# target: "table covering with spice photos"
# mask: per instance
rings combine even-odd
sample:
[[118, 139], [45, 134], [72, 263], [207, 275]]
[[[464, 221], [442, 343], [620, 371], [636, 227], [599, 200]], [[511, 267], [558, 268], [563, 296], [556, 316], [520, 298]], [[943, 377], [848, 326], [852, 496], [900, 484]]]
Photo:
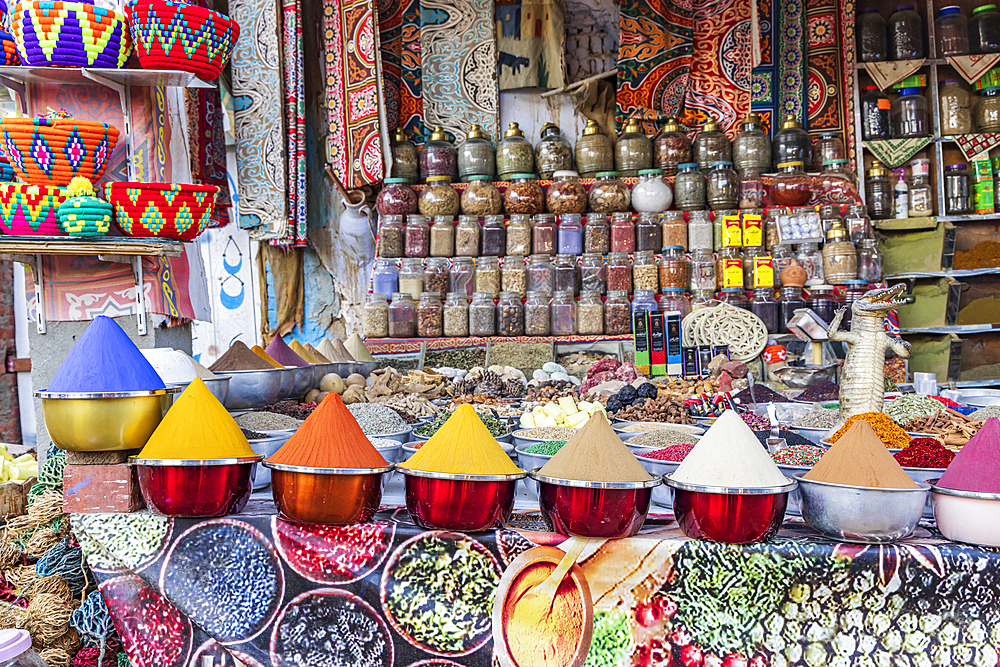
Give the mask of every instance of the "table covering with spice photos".
[[522, 601], [525, 592], [544, 580], [562, 556], [565, 537], [544, 531], [538, 515], [516, 514], [510, 528], [476, 535], [424, 530], [414, 525], [405, 509], [383, 509], [371, 523], [346, 527], [290, 523], [256, 500], [240, 515], [211, 520], [167, 519], [147, 513], [73, 515], [73, 523], [133, 667], [429, 667], [467, 665], [611, 667], [633, 665], [695, 667], [969, 665], [995, 667], [1000, 645], [1000, 550], [947, 542], [925, 522], [910, 539], [887, 546], [841, 544], [820, 538], [795, 517], [788, 520], [772, 543], [752, 546], [727, 546], [684, 538], [670, 515], [651, 515], [639, 537], [614, 541], [589, 540], [552, 600], [551, 611]]

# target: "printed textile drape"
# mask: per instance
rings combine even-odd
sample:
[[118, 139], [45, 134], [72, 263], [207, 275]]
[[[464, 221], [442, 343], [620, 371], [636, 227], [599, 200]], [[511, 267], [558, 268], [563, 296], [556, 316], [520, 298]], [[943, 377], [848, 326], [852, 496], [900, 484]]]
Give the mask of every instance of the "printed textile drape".
[[288, 230], [284, 238], [276, 239], [272, 243], [282, 244], [305, 245], [307, 228], [306, 209], [306, 173], [305, 90], [304, 75], [301, 2], [297, 0], [283, 0], [283, 46], [285, 81], [284, 100], [287, 132], [288, 176], [288, 199], [290, 218]]
[[775, 122], [778, 118], [777, 111], [777, 64], [774, 57], [775, 51], [777, 24], [780, 19], [776, 16], [775, 7], [776, 0], [757, 0], [758, 13], [760, 28], [760, 41], [761, 63], [752, 70], [751, 93], [751, 111], [758, 114], [761, 118], [764, 129], [769, 135], [773, 135]]
[[231, 197], [227, 174], [225, 135], [223, 115], [224, 111], [219, 90], [215, 89], [184, 89], [187, 111], [189, 148], [191, 175], [194, 183], [212, 185], [219, 187], [211, 223], [212, 227], [222, 227], [230, 221], [230, 209]]
[[496, 34], [499, 57], [498, 77], [500, 90], [536, 87], [552, 89], [566, 85], [564, 6], [563, 0], [496, 0]]
[[854, 87], [854, 18], [856, 10], [854, 0], [812, 0], [807, 7], [807, 31], [809, 82], [808, 94], [809, 102], [808, 132], [815, 137], [824, 132], [836, 131], [841, 133], [852, 165], [856, 164], [856, 150], [853, 133], [849, 131], [848, 119], [853, 118], [853, 96], [848, 93]]
[[423, 119], [424, 110], [422, 90], [421, 45], [421, 11], [420, 0], [399, 0], [401, 4], [401, 32], [400, 41], [401, 63], [400, 106], [399, 125], [415, 143], [421, 144], [429, 138], [429, 132]]

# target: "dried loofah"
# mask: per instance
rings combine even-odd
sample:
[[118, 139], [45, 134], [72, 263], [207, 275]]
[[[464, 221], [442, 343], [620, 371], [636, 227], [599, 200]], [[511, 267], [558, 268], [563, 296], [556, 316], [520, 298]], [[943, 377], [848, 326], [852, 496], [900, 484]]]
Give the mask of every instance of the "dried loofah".
[[43, 650], [39, 653], [39, 657], [42, 658], [49, 667], [70, 667], [71, 657], [66, 650], [59, 648], [48, 648]]
[[5, 571], [24, 564], [24, 553], [12, 543], [8, 542], [0, 542], [0, 571]]
[[24, 592], [24, 596], [30, 600], [40, 594], [52, 594], [57, 596], [64, 601], [68, 602], [72, 600], [72, 595], [69, 585], [63, 577], [57, 574], [48, 576], [40, 577]]
[[20, 627], [27, 613], [26, 607], [13, 606], [7, 605], [0, 613], [0, 629], [7, 629]]
[[52, 594], [40, 594], [35, 596], [30, 600], [26, 614], [19, 625], [28, 631], [34, 641], [46, 645], [58, 639], [69, 631], [69, 623], [72, 611], [68, 604], [57, 596]]
[[81, 648], [82, 644], [78, 633], [72, 626], [69, 631], [49, 644], [49, 648], [56, 648], [64, 650], [72, 656]]
[[16, 577], [13, 582], [16, 590], [23, 591], [29, 586], [38, 580], [39, 576], [34, 565], [24, 565], [16, 571], [17, 573]]
[[40, 558], [54, 546], [59, 542], [61, 537], [60, 533], [53, 530], [51, 528], [45, 527], [37, 530], [25, 544], [25, 553], [30, 558]]
[[36, 526], [48, 524], [59, 517], [63, 516], [63, 495], [62, 491], [56, 490], [48, 490], [38, 497], [28, 510], [27, 516], [34, 519]]

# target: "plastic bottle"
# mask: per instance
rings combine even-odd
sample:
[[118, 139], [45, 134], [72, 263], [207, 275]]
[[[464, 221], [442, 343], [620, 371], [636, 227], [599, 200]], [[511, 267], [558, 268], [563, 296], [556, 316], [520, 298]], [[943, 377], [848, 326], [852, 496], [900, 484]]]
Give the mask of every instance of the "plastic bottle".
[[905, 179], [905, 171], [899, 169], [898, 180], [895, 186], [894, 207], [894, 214], [897, 219], [909, 217], [908, 194], [908, 186]]

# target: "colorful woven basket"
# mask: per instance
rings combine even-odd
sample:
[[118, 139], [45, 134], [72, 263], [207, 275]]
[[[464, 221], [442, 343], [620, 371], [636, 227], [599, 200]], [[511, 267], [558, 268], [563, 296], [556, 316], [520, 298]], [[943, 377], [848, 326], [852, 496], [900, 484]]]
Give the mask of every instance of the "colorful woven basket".
[[6, 66], [15, 65], [20, 65], [21, 61], [17, 51], [16, 43], [12, 35], [4, 30], [0, 29], [0, 46], [2, 46], [2, 54], [0, 54], [2, 58], [2, 64]]
[[75, 197], [66, 200], [57, 210], [57, 218], [61, 229], [72, 236], [101, 236], [108, 233], [115, 212], [112, 205], [95, 197]]
[[82, 66], [108, 68], [119, 68], [125, 65], [131, 52], [131, 44], [126, 17], [120, 12], [84, 3], [55, 0], [29, 0], [15, 5], [11, 13], [11, 33], [15, 41], [19, 57], [25, 64], [33, 66]]
[[167, 183], [110, 182], [105, 185], [106, 198], [115, 208], [117, 225], [125, 235], [136, 237], [156, 237], [187, 241], [194, 239], [207, 227], [210, 221], [218, 187]]
[[19, 179], [30, 184], [64, 186], [75, 176], [82, 176], [96, 182], [102, 175], [120, 132], [114, 126], [98, 122], [76, 120], [64, 112], [33, 118], [12, 118], [0, 119], [0, 154], [9, 161]]
[[239, 24], [224, 15], [201, 7], [182, 4], [168, 0], [141, 0], [126, 7], [131, 35], [140, 64], [147, 69], [164, 68], [177, 69], [194, 73], [205, 79], [215, 79], [228, 61], [239, 35]]
[[66, 199], [63, 189], [36, 185], [31, 185], [20, 183], [2, 183], [0, 187], [0, 231], [12, 235], [33, 235], [42, 236], [65, 235], [58, 223], [57, 209]]

